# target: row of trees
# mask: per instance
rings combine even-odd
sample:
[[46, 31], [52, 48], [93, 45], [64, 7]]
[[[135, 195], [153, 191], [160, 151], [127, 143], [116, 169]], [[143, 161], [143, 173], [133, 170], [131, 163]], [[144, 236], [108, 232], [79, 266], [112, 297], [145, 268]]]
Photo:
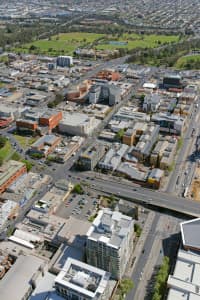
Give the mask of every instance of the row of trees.
[[120, 300], [126, 299], [125, 298], [125, 297], [131, 290], [134, 286], [134, 285], [133, 281], [129, 278], [125, 278], [121, 280], [118, 287], [119, 299]]
[[19, 45], [30, 42], [32, 40], [37, 39], [41, 36], [40, 35], [46, 32], [48, 33], [51, 29], [50, 25], [37, 21], [29, 27], [27, 26], [19, 25], [15, 24], [13, 25], [9, 25], [4, 29], [0, 29], [0, 47], [5, 48], [9, 46]]
[[130, 51], [131, 55], [127, 62], [129, 62], [145, 64], [149, 64], [160, 66], [160, 65], [164, 65], [170, 67], [174, 66], [174, 65], [180, 57], [191, 52], [191, 50], [200, 48], [200, 38], [195, 38], [197, 39], [193, 39], [182, 41], [177, 43], [169, 44], [153, 49], [146, 49], [148, 48], [142, 49], [137, 49]]
[[169, 272], [169, 257], [165, 256], [163, 259], [162, 265], [161, 266], [156, 277], [156, 280], [153, 291], [153, 295], [152, 300], [162, 300], [166, 290], [166, 284]]
[[199, 58], [196, 58], [195, 56], [192, 58], [193, 57], [189, 58], [181, 63], [179, 67], [183, 69], [191, 70], [194, 69], [198, 69], [199, 71], [200, 67], [200, 55]]

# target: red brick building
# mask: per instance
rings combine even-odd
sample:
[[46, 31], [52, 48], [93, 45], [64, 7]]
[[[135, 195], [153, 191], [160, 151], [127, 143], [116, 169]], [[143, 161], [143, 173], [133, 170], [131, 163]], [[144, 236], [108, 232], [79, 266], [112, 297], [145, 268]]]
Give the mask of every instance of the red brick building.
[[34, 132], [38, 129], [38, 125], [37, 121], [33, 121], [24, 119], [20, 119], [16, 121], [16, 126], [17, 130], [21, 131], [25, 130], [29, 130], [33, 132]]
[[120, 73], [111, 71], [109, 70], [103, 70], [99, 72], [98, 72], [96, 76], [96, 78], [104, 80], [113, 81], [117, 81], [119, 80], [121, 76], [120, 77]]
[[38, 112], [36, 117], [34, 115], [32, 119], [28, 114], [24, 116], [23, 120], [22, 118], [17, 120], [16, 123], [17, 130], [22, 131], [30, 131], [34, 132], [38, 131], [41, 134], [45, 134], [41, 132], [45, 130], [45, 133], [50, 133], [59, 123], [61, 119], [62, 121], [62, 112], [60, 111], [49, 110], [39, 113]]
[[11, 118], [0, 118], [0, 128], [4, 128], [8, 126], [12, 123], [13, 119]]
[[50, 111], [50, 110], [44, 113], [44, 114], [40, 116], [39, 121], [39, 125], [43, 126], [47, 126], [49, 128], [49, 132], [50, 131], [56, 127], [62, 119], [62, 112], [60, 111]]
[[45, 157], [49, 155], [56, 147], [61, 141], [61, 137], [55, 136], [57, 135], [45, 135], [43, 136], [33, 144], [31, 145], [30, 149], [30, 153], [37, 153], [41, 154]]
[[25, 163], [20, 162], [11, 160], [1, 166], [0, 169], [0, 194], [4, 192], [16, 179], [22, 175], [27, 172]]

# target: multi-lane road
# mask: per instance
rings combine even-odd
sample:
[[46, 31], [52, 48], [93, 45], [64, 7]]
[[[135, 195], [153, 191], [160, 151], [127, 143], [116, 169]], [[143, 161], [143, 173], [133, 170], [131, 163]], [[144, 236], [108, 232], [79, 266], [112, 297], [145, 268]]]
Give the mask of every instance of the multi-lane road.
[[175, 196], [175, 195], [155, 190], [140, 187], [133, 184], [117, 178], [115, 179], [105, 175], [95, 175], [95, 173], [90, 173], [89, 175], [86, 173], [82, 173], [71, 173], [72, 176], [75, 175], [74, 180], [84, 180], [90, 184], [92, 189], [98, 190], [102, 192], [113, 194], [127, 199], [131, 201], [150, 205], [168, 209], [170, 210], [188, 215], [199, 217], [200, 215], [200, 203], [193, 200]]
[[175, 165], [175, 168], [170, 178], [168, 186], [166, 190], [167, 193], [172, 193], [176, 191], [177, 185], [181, 185], [181, 180], [178, 180], [186, 170], [186, 164], [189, 159], [190, 159], [190, 155], [193, 150], [192, 146], [193, 146], [194, 142], [196, 139], [196, 134], [194, 137], [192, 133], [193, 132], [193, 128], [197, 129], [196, 132], [197, 134], [199, 131], [198, 126], [198, 122], [200, 111], [199, 98], [198, 100], [198, 107], [194, 108], [194, 110], [191, 115], [191, 117], [189, 121], [188, 127], [185, 134], [184, 135], [183, 140], [183, 144], [178, 154]]

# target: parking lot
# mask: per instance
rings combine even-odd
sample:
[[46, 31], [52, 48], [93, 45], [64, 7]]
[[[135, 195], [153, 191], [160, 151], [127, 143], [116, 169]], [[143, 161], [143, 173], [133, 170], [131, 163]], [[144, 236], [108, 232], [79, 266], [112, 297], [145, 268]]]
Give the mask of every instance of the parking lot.
[[90, 216], [94, 214], [98, 201], [97, 197], [86, 194], [81, 195], [75, 194], [71, 194], [71, 196], [61, 204], [57, 211], [57, 215], [63, 218], [67, 218], [71, 216], [78, 217], [79, 219], [83, 219], [87, 220]]

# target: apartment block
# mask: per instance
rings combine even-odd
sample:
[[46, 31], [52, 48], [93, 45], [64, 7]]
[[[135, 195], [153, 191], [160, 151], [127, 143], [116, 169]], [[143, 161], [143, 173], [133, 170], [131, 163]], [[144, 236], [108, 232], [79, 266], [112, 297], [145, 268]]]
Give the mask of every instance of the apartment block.
[[151, 120], [156, 124], [160, 126], [160, 132], [165, 132], [165, 133], [181, 135], [184, 132], [186, 120], [182, 115], [181, 117], [173, 114], [163, 113], [157, 113], [153, 115]]
[[150, 94], [147, 94], [144, 99], [143, 106], [143, 111], [146, 112], [156, 112], [158, 110], [161, 100], [160, 95], [156, 94], [152, 94], [154, 93]]
[[73, 65], [73, 58], [70, 56], [59, 56], [58, 58], [57, 56], [56, 64], [57, 62], [57, 66], [62, 67], [69, 67]]
[[111, 84], [105, 83], [97, 83], [91, 86], [89, 93], [89, 103], [94, 104], [107, 101], [110, 106], [111, 106], [120, 102], [121, 98], [121, 89], [117, 86]]
[[93, 170], [96, 166], [99, 161], [103, 156], [105, 153], [106, 149], [104, 145], [96, 143], [97, 144], [92, 145], [85, 151], [81, 154], [77, 163], [77, 165], [80, 169], [85, 170]]
[[177, 147], [177, 139], [173, 138], [171, 138], [168, 142], [168, 144], [164, 151], [159, 165], [160, 169], [164, 170], [168, 168], [172, 165], [176, 151]]
[[168, 141], [164, 139], [162, 139], [158, 141], [154, 149], [151, 154], [150, 159], [150, 164], [155, 166], [159, 166], [160, 165], [160, 161], [162, 157], [164, 152], [168, 145]]
[[135, 142], [135, 131], [132, 130], [134, 129], [129, 128], [125, 133], [123, 136], [123, 144], [130, 145], [128, 146], [133, 146], [133, 145]]
[[154, 124], [150, 123], [147, 128], [147, 129], [140, 137], [138, 142], [135, 147], [134, 145], [132, 148], [132, 155], [139, 159], [141, 161], [145, 160], [146, 159], [150, 156], [152, 149], [158, 138], [159, 132], [159, 126]]
[[134, 223], [133, 219], [119, 212], [108, 209], [103, 210], [99, 211], [98, 215], [95, 219], [87, 234], [86, 253], [87, 263], [94, 266], [102, 269], [111, 273], [112, 277], [116, 279], [121, 279], [124, 273], [127, 263], [129, 260], [133, 247], [134, 227]]
[[115, 171], [121, 162], [122, 158], [129, 148], [128, 145], [118, 143], [114, 143], [110, 149], [108, 150], [103, 158], [99, 163], [98, 166], [102, 169], [106, 170], [110, 170]]
[[147, 130], [148, 126], [146, 123], [142, 122], [136, 122], [133, 126], [133, 127], [128, 128], [124, 135], [123, 136], [123, 144], [130, 145], [128, 146], [133, 146], [142, 134]]

